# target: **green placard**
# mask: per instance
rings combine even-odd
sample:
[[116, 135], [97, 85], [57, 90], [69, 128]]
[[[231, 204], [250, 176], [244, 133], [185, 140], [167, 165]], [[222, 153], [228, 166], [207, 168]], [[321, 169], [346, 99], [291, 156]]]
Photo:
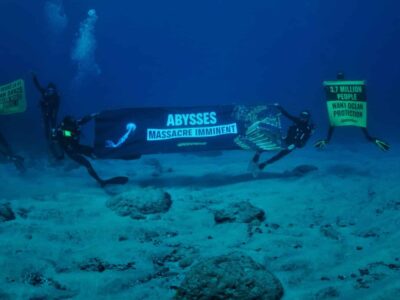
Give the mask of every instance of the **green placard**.
[[26, 109], [26, 103], [25, 90], [24, 81], [21, 79], [15, 81], [5, 85], [0, 86], [0, 114], [12, 114], [24, 112]]
[[365, 83], [364, 81], [324, 81], [324, 86], [326, 94], [328, 114], [331, 127], [332, 126], [348, 126], [367, 127], [367, 103]]

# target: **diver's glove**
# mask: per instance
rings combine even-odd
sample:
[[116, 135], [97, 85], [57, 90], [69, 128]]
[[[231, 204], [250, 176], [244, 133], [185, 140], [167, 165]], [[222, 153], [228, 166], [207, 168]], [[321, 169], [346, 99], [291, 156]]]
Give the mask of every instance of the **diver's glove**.
[[325, 149], [327, 147], [328, 141], [326, 140], [320, 140], [318, 141], [313, 145], [317, 148], [320, 149]]
[[385, 152], [389, 150], [390, 150], [390, 145], [387, 143], [379, 139], [375, 138], [374, 140], [373, 138], [373, 143], [377, 145], [379, 148], [381, 150]]

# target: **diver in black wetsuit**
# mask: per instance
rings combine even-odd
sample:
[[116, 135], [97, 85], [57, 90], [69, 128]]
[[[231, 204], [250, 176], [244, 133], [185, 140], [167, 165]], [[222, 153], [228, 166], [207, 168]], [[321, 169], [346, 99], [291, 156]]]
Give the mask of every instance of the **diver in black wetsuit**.
[[[390, 150], [390, 144], [386, 142], [370, 135], [367, 129], [368, 128], [362, 127], [361, 129], [365, 137], [368, 141], [373, 143], [381, 150], [385, 152]], [[328, 132], [326, 138], [318, 141], [314, 144], [315, 147], [319, 149], [324, 149], [330, 141], [332, 137], [335, 127], [331, 126], [329, 126]], [[345, 80], [345, 76], [344, 73], [340, 72], [337, 75], [337, 80], [340, 81]]]
[[66, 116], [58, 127], [53, 133], [53, 137], [62, 148], [67, 155], [69, 157], [76, 162], [81, 165], [85, 167], [90, 175], [103, 187], [108, 184], [124, 184], [128, 182], [128, 178], [120, 176], [105, 180], [101, 179], [93, 168], [89, 161], [85, 157], [95, 158], [93, 152], [93, 148], [89, 146], [80, 144], [81, 129], [81, 125], [83, 125], [95, 118], [97, 114], [92, 114], [87, 116], [86, 116], [81, 119], [77, 120], [70, 116]]
[[266, 166], [275, 162], [292, 152], [295, 149], [304, 147], [307, 142], [312, 134], [314, 130], [315, 126], [311, 121], [311, 116], [309, 112], [305, 111], [301, 112], [300, 116], [296, 117], [291, 115], [277, 103], [275, 106], [283, 115], [294, 123], [288, 129], [287, 134], [283, 141], [286, 147], [277, 154], [263, 163], [258, 163], [262, 152], [257, 152], [254, 156], [251, 162], [253, 169], [253, 175], [257, 175], [257, 173], [265, 168]]
[[49, 148], [53, 156], [58, 160], [64, 159], [64, 154], [60, 150], [51, 138], [52, 136], [52, 131], [56, 129], [57, 123], [57, 117], [59, 109], [60, 103], [60, 97], [56, 87], [54, 83], [50, 82], [46, 88], [41, 85], [38, 80], [36, 74], [32, 73], [33, 81], [35, 86], [41, 94], [42, 96], [40, 103], [44, 128], [45, 137], [48, 143]]
[[57, 124], [57, 117], [59, 109], [60, 103], [60, 97], [58, 93], [57, 89], [54, 83], [50, 82], [46, 88], [40, 85], [36, 75], [33, 73], [32, 75], [34, 84], [41, 94], [42, 98], [40, 102], [45, 131], [45, 136], [47, 140], [50, 140], [51, 134], [52, 129], [56, 128]]
[[15, 167], [23, 174], [26, 170], [24, 164], [24, 160], [21, 156], [15, 155], [11, 149], [11, 148], [2, 134], [0, 132], [0, 152], [6, 159], [7, 160], [14, 163]]

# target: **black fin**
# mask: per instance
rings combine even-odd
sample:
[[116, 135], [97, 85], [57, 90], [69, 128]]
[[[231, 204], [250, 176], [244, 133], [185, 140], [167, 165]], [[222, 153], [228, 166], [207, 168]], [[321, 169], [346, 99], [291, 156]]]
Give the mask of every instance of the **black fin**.
[[117, 176], [119, 177], [115, 177], [102, 181], [101, 186], [103, 187], [110, 184], [117, 184], [121, 185], [126, 184], [129, 180], [129, 178], [124, 176]]

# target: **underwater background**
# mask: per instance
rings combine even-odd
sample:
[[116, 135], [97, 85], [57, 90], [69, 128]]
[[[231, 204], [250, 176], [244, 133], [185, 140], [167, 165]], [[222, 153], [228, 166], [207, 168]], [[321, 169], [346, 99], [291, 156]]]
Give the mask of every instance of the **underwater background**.
[[[24, 114], [0, 115], [0, 130], [16, 152], [25, 157], [28, 172], [20, 177], [12, 164], [0, 164], [0, 175], [0, 216], [0, 299], [190, 299], [219, 299], [188, 295], [197, 288], [189, 280], [200, 282], [197, 262], [209, 263], [211, 271], [222, 266], [208, 259], [240, 251], [260, 264], [233, 256], [234, 266], [242, 264], [263, 278], [256, 270], [267, 268], [281, 281], [286, 299], [400, 299], [399, 215], [400, 211], [399, 105], [400, 52], [400, 1], [349, 0], [323, 1], [268, 0], [134, 1], [82, 0], [0, 0], [0, 86], [20, 78], [25, 80], [28, 107]], [[317, 128], [308, 145], [267, 169], [256, 179], [246, 169], [252, 154], [244, 151], [228, 151], [205, 156], [176, 154], [146, 156], [136, 162], [94, 161], [95, 168], [102, 174], [126, 175], [131, 178], [128, 185], [101, 190], [82, 167], [49, 165], [39, 105], [40, 95], [33, 85], [30, 72], [35, 72], [43, 85], [51, 81], [57, 85], [61, 95], [59, 119], [68, 114], [78, 117], [103, 110], [130, 107], [218, 105], [223, 104], [271, 104], [277, 102], [294, 115], [305, 109], [310, 110]], [[335, 80], [337, 72], [343, 72], [349, 80], [366, 80], [368, 99], [368, 128], [371, 134], [389, 142], [392, 150], [385, 153], [366, 141], [359, 128], [338, 128], [326, 151], [318, 151], [312, 146], [316, 140], [326, 136], [328, 122], [323, 80]], [[125, 211], [132, 199], [166, 201], [168, 208], [142, 215]], [[277, 296], [263, 296], [255, 299], [281, 299], [274, 278], [263, 284], [275, 287]], [[230, 210], [236, 216], [243, 210], [251, 214], [225, 223]], [[222, 299], [253, 299], [248, 295], [238, 293]], [[89, 125], [83, 137], [87, 143], [93, 138]], [[13, 211], [14, 219], [3, 221], [9, 211]], [[241, 272], [232, 268], [232, 274]]]

